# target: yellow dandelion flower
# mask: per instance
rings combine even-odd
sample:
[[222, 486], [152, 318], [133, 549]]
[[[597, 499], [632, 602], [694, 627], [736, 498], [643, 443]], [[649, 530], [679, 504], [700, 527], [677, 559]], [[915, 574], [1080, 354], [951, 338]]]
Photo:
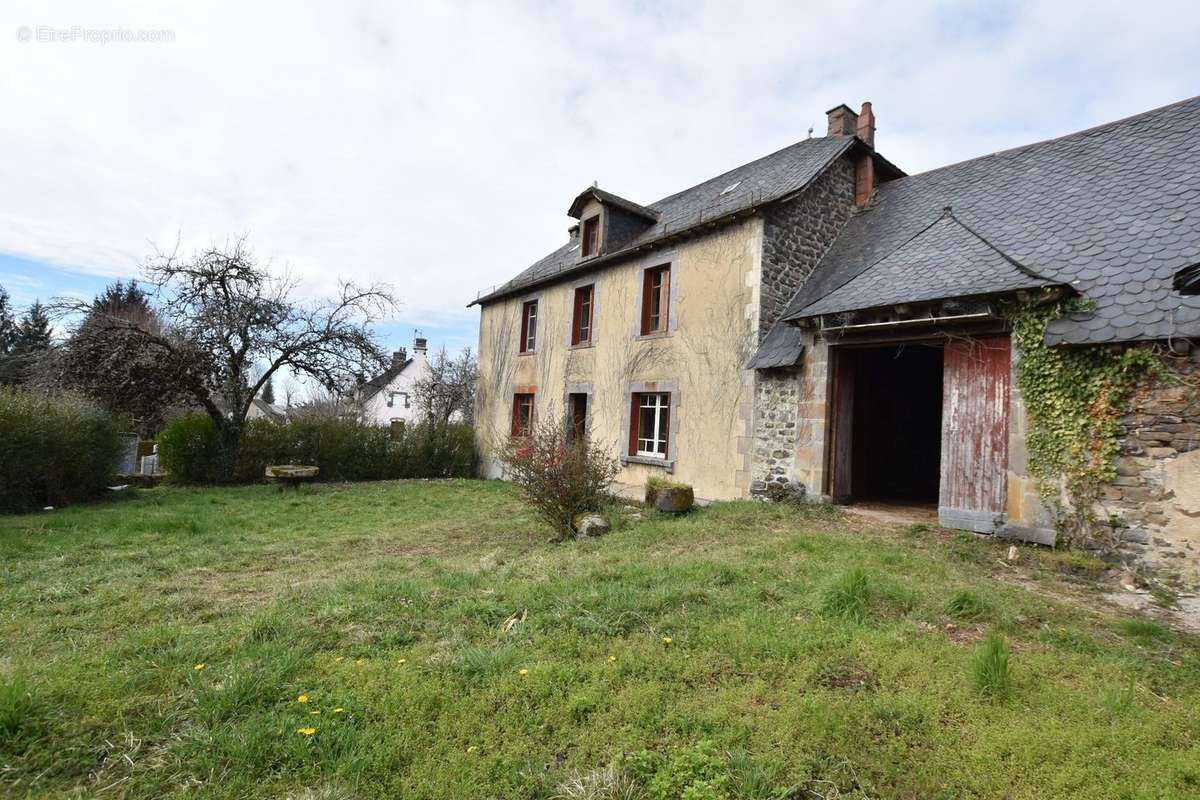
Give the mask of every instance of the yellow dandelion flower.
[[525, 668], [523, 668], [519, 670], [519, 674], [524, 677], [525, 676], [529, 675], [529, 670]]
[[365, 659], [355, 659], [355, 664], [360, 666], [364, 664], [365, 663]]
[[478, 748], [476, 746], [472, 745], [467, 748], [466, 752], [469, 754], [476, 752]]
[[663, 642], [668, 645], [672, 643], [673, 642], [673, 638], [669, 636], [663, 636], [662, 639]]
[[201, 671], [205, 669], [207, 664], [203, 663], [199, 663], [195, 665], [194, 666], [194, 670], [197, 671]]
[[403, 665], [407, 663], [407, 659], [402, 657], [397, 660], [398, 665]]
[[320, 715], [322, 712], [319, 710], [316, 710], [309, 712], [312, 715]]
[[617, 659], [618, 658], [614, 655], [609, 655], [607, 660], [611, 663], [616, 661]]
[[344, 710], [341, 706], [337, 708], [333, 709], [332, 713], [335, 714], [340, 714], [344, 712]]
[[335, 658], [335, 662], [341, 662], [344, 660], [344, 656], [338, 656]]
[[297, 728], [297, 733], [304, 736], [309, 737], [313, 736], [316, 732], [316, 728], [312, 727], [303, 727], [298, 729]]
[[297, 698], [297, 702], [303, 704], [308, 702], [309, 698], [307, 694], [300, 694]]

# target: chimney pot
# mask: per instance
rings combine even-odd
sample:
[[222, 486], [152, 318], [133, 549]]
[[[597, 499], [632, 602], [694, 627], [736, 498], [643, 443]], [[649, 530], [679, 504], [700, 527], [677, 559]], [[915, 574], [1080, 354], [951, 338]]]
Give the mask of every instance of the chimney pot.
[[862, 104], [861, 111], [857, 118], [856, 127], [856, 135], [870, 147], [874, 149], [875, 119], [870, 101], [868, 101]]
[[846, 104], [841, 104], [827, 111], [828, 127], [827, 136], [851, 136], [855, 134], [858, 121], [858, 117]]
[[427, 349], [427, 342], [426, 338], [420, 337], [416, 337], [414, 341], [414, 352], [424, 354]]

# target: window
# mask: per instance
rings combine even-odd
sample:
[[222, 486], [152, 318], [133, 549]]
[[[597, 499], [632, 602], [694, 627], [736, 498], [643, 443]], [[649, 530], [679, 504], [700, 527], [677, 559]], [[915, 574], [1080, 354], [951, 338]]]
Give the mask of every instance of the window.
[[644, 270], [641, 334], [646, 335], [667, 331], [669, 315], [670, 264]]
[[534, 411], [534, 394], [528, 393], [514, 393], [512, 424], [512, 437], [526, 437], [532, 434]]
[[569, 427], [568, 434], [571, 441], [580, 441], [586, 437], [587, 425], [587, 393], [569, 393], [568, 398]]
[[536, 347], [538, 300], [524, 302], [522, 309], [521, 336], [519, 349], [521, 353], [534, 352]]
[[669, 440], [670, 410], [670, 393], [633, 393], [631, 402], [630, 433], [630, 455], [663, 459], [667, 459]]
[[599, 234], [599, 216], [595, 215], [583, 221], [581, 234], [582, 246], [581, 256], [585, 258], [598, 254]]
[[571, 341], [571, 345], [591, 344], [594, 284], [576, 288], [574, 294], [574, 308]]
[[410, 408], [409, 396], [407, 393], [397, 392], [389, 392], [387, 396], [387, 402], [386, 404], [388, 408], [394, 407], [395, 403], [397, 397], [402, 398], [404, 408]]

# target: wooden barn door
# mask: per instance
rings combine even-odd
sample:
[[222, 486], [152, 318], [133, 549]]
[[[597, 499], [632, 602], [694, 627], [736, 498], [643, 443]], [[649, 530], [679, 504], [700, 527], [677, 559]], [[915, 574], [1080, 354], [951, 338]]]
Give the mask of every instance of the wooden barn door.
[[830, 495], [834, 503], [847, 503], [851, 501], [853, 492], [853, 423], [855, 403], [856, 365], [851, 351], [836, 348], [831, 351], [832, 360], [831, 427], [830, 441], [832, 445], [829, 452]]
[[1009, 337], [999, 336], [967, 340], [951, 340], [945, 345], [939, 507], [939, 523], [944, 527], [993, 534], [1002, 523], [1006, 504], [1008, 455], [1008, 427], [1011, 362]]

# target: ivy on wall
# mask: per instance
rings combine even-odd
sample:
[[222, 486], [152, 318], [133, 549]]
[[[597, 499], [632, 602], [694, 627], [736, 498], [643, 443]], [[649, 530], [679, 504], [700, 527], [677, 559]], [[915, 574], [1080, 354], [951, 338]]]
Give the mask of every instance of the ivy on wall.
[[1064, 298], [1049, 294], [1008, 310], [1019, 352], [1016, 379], [1023, 396], [1028, 422], [1026, 441], [1030, 470], [1042, 499], [1055, 518], [1060, 540], [1068, 547], [1081, 545], [1090, 540], [1106, 548], [1117, 545], [1111, 526], [1099, 524], [1095, 510], [1104, 483], [1116, 477], [1114, 460], [1119, 451], [1120, 418], [1125, 414], [1139, 379], [1147, 375], [1159, 377], [1165, 371], [1157, 358], [1148, 348], [1108, 346], [1046, 346], [1044, 336], [1048, 322], [1070, 313], [1089, 310], [1085, 300]]

